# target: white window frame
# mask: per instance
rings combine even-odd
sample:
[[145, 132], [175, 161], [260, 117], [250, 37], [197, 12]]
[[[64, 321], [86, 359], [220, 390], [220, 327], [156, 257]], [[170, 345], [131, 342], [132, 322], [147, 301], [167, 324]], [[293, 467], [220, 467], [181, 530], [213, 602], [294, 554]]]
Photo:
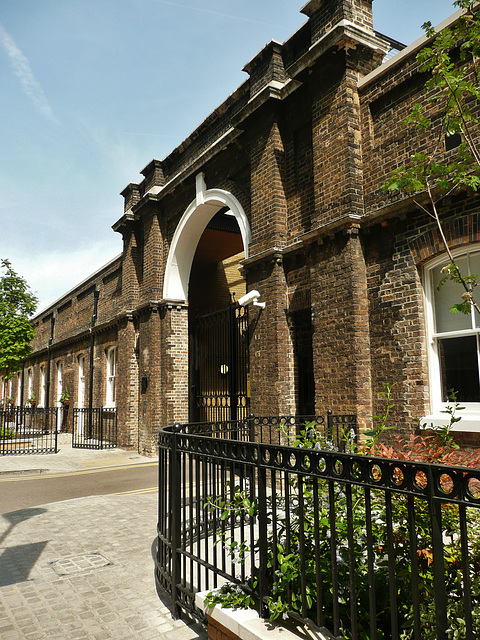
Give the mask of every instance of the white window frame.
[[[424, 268], [423, 273], [425, 313], [427, 344], [431, 414], [423, 418], [421, 422], [429, 426], [439, 427], [448, 424], [449, 417], [445, 412], [446, 407], [453, 403], [443, 401], [442, 394], [441, 368], [438, 347], [440, 338], [469, 336], [480, 335], [480, 328], [475, 328], [441, 332], [436, 332], [434, 301], [435, 290], [431, 275], [434, 268], [444, 264], [449, 264], [448, 256], [444, 253], [429, 262]], [[462, 419], [453, 425], [452, 429], [463, 432], [470, 431], [480, 431], [480, 402], [461, 402], [461, 406], [466, 408], [457, 414]], [[480, 252], [480, 244], [475, 244], [452, 250], [453, 258], [459, 258], [475, 252]], [[462, 286], [458, 284], [460, 302], [463, 291]], [[480, 374], [480, 349], [478, 365]]]
[[57, 397], [56, 400], [56, 404], [57, 408], [61, 408], [62, 404], [60, 398], [63, 392], [63, 362], [59, 361], [56, 365], [56, 378], [57, 382], [56, 387], [56, 393]]
[[27, 400], [31, 398], [33, 393], [33, 371], [30, 367], [27, 372], [27, 387], [28, 391], [27, 396]]
[[22, 375], [19, 371], [17, 374], [17, 379], [16, 398], [16, 402], [17, 406], [21, 406], [21, 402], [22, 380]]
[[107, 349], [106, 384], [106, 397], [105, 406], [113, 409], [116, 405], [116, 384], [117, 362], [117, 347], [115, 346]]
[[78, 385], [77, 404], [78, 408], [85, 408], [85, 394], [86, 390], [85, 369], [85, 356], [81, 354], [78, 358]]
[[45, 365], [41, 365], [40, 370], [40, 398], [39, 407], [44, 407], [46, 402], [46, 370]]

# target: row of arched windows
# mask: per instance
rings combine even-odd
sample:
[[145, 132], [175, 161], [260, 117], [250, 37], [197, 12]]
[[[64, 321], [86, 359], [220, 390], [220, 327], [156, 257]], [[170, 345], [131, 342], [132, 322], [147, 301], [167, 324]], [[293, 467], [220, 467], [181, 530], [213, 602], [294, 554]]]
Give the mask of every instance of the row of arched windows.
[[[35, 404], [39, 407], [46, 407], [47, 380], [46, 365], [42, 364], [40, 368], [39, 397], [35, 394], [34, 377], [34, 370], [32, 366], [26, 370], [25, 381], [24, 404]], [[105, 386], [104, 406], [114, 408], [116, 403], [116, 380], [117, 358], [117, 346], [108, 348], [106, 355]], [[22, 373], [18, 371], [13, 379], [5, 380], [1, 376], [0, 381], [0, 405], [11, 404], [18, 406], [22, 404], [21, 394], [22, 384]], [[84, 355], [79, 355], [77, 359], [77, 398], [70, 397], [72, 401], [76, 400], [76, 405], [81, 408], [85, 407], [88, 373], [86, 369], [86, 360]], [[54, 395], [54, 406], [60, 407], [62, 395], [65, 391], [64, 382], [64, 366], [62, 361], [58, 361], [55, 366]], [[70, 389], [70, 394], [74, 390]]]

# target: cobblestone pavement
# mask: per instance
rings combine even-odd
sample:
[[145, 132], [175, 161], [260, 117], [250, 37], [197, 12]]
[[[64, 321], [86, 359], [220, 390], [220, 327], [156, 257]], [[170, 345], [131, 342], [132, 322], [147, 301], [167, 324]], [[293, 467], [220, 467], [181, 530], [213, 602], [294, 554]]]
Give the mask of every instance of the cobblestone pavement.
[[[153, 639], [178, 640], [203, 640], [207, 637], [201, 626], [173, 620], [165, 603], [159, 597], [155, 589], [153, 556], [156, 530], [157, 495], [150, 493], [85, 497], [16, 511], [0, 515], [0, 639], [5, 640], [108, 640], [148, 640]], [[44, 455], [44, 465], [54, 466], [57, 472], [64, 465], [58, 457], [53, 465]], [[23, 461], [19, 466], [32, 467], [32, 457], [22, 456]], [[96, 459], [101, 467], [101, 455]], [[8, 490], [6, 483], [0, 490]]]

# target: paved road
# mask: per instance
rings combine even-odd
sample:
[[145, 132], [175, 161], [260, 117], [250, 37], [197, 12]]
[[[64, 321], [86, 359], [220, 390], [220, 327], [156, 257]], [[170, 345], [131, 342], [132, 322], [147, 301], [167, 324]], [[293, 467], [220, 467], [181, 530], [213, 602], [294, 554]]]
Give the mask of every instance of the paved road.
[[4, 514], [12, 511], [75, 498], [98, 495], [117, 494], [133, 492], [157, 492], [158, 462], [86, 470], [68, 473], [60, 473], [44, 475], [10, 476], [0, 476], [0, 513]]
[[[157, 595], [154, 577], [157, 507], [156, 478], [156, 463], [133, 452], [72, 450], [67, 436], [62, 436], [59, 454], [53, 455], [0, 456], [0, 547], [0, 640], [206, 640], [205, 631], [199, 626], [171, 619], [167, 600]], [[69, 497], [69, 492], [78, 490], [81, 484], [84, 492], [96, 494], [82, 497]]]

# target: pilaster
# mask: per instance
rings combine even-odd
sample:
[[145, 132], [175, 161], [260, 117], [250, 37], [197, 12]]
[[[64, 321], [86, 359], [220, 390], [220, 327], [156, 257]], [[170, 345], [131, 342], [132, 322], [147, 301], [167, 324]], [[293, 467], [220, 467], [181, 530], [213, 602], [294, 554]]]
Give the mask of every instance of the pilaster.
[[140, 451], [139, 444], [139, 378], [138, 357], [136, 347], [136, 330], [133, 316], [129, 313], [122, 321], [118, 330], [116, 399], [118, 422], [118, 446], [129, 449], [136, 449], [143, 453], [152, 453], [152, 446], [146, 450], [144, 445]]

